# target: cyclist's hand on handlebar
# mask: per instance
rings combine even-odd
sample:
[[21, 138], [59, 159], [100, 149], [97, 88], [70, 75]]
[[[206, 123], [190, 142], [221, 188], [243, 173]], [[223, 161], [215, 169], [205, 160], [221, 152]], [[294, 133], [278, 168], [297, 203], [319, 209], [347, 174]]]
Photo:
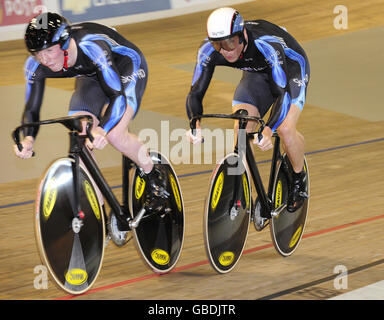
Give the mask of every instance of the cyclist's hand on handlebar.
[[186, 135], [189, 141], [194, 144], [198, 144], [203, 142], [204, 141], [201, 133], [201, 128], [198, 128], [194, 129], [194, 131], [195, 134], [193, 134], [192, 129], [189, 129], [186, 133]]
[[91, 142], [88, 138], [86, 144], [88, 148], [92, 150], [93, 148], [101, 150], [102, 149], [108, 144], [108, 141], [106, 137], [106, 133], [103, 128], [99, 127], [94, 128], [96, 129], [91, 130], [91, 133], [93, 137], [93, 141]]
[[204, 138], [202, 136], [200, 122], [198, 119], [195, 123], [195, 127], [193, 130], [192, 128], [186, 132], [186, 136], [190, 143], [197, 144], [204, 142]]
[[26, 136], [21, 142], [22, 148], [21, 152], [16, 144], [14, 146], [14, 151], [16, 155], [17, 156], [23, 159], [27, 159], [32, 157], [33, 156], [33, 152], [34, 138], [31, 136]]
[[263, 131], [262, 130], [262, 135], [263, 137], [260, 142], [256, 134], [254, 137], [254, 144], [258, 145], [258, 146], [262, 151], [266, 151], [272, 148], [273, 147], [272, 138], [273, 133], [271, 129], [267, 126], [266, 125]]

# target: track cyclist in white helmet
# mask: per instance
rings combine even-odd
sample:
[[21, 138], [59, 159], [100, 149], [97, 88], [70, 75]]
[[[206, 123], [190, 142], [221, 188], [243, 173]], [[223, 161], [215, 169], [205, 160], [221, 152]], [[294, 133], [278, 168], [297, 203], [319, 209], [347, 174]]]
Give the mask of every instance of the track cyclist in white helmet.
[[[296, 129], [297, 124], [305, 102], [307, 87], [310, 75], [309, 62], [303, 49], [299, 44], [285, 29], [265, 20], [258, 20], [244, 21], [241, 15], [235, 9], [226, 7], [214, 10], [210, 15], [207, 22], [207, 29], [208, 37], [199, 48], [191, 88], [186, 100], [186, 108], [189, 119], [203, 113], [202, 101], [217, 65], [226, 66], [243, 70], [242, 78], [235, 91], [232, 104], [233, 112], [239, 109], [246, 109], [251, 116], [263, 117], [271, 109], [270, 116], [262, 133], [263, 137], [260, 142], [256, 137], [255, 143], [264, 151], [272, 148], [272, 138], [273, 132], [277, 131], [283, 142], [284, 148], [292, 164], [295, 173], [293, 178], [287, 207], [288, 211], [293, 212], [300, 208], [306, 196], [306, 185], [304, 167], [304, 138]], [[201, 132], [201, 124], [198, 120], [188, 133], [189, 138], [192, 143], [198, 143], [202, 141]], [[255, 123], [249, 122], [247, 129], [250, 132], [254, 130]]]

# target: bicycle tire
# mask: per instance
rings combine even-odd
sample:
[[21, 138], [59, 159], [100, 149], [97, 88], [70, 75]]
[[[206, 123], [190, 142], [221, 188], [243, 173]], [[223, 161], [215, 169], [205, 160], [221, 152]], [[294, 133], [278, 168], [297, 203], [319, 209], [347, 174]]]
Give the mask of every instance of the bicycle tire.
[[[277, 252], [284, 257], [287, 257], [293, 254], [298, 247], [300, 243], [305, 229], [309, 205], [309, 196], [300, 208], [294, 212], [289, 212], [285, 209], [276, 217], [272, 217], [270, 221], [270, 231], [273, 244]], [[272, 197], [272, 201], [275, 207], [276, 208], [285, 203], [287, 203], [289, 183], [289, 176], [293, 170], [286, 153], [280, 162], [279, 162], [275, 176]], [[307, 194], [309, 195], [310, 186], [309, 181], [309, 173], [306, 158], [304, 158], [304, 166], [307, 176]]]
[[[240, 259], [245, 245], [249, 229], [251, 204], [251, 189], [250, 185], [249, 174], [244, 163], [237, 154], [231, 153], [222, 159], [213, 172], [210, 181], [208, 196], [205, 203], [204, 218], [203, 224], [204, 230], [204, 239], [205, 247], [209, 262], [216, 272], [223, 274], [232, 271]], [[232, 171], [236, 166], [240, 169], [236, 174]], [[236, 193], [236, 189], [236, 184], [238, 185]]]
[[[170, 195], [167, 201], [167, 206], [172, 211], [165, 213], [152, 214], [146, 211], [138, 227], [133, 229], [133, 233], [135, 241], [135, 245], [146, 266], [156, 273], [161, 274], [170, 272], [176, 265], [180, 257], [184, 241], [185, 225], [185, 216], [184, 203], [180, 186], [177, 176], [172, 166], [167, 158], [158, 152], [154, 151], [149, 153], [154, 164], [161, 164], [168, 170], [168, 177], [167, 190]], [[131, 173], [129, 187], [129, 199], [130, 213], [133, 219], [143, 207], [148, 191], [146, 187], [144, 179], [140, 177], [139, 170], [137, 167]]]
[[84, 214], [81, 227], [78, 231], [75, 222], [75, 207], [73, 193], [73, 175], [72, 166], [75, 161], [71, 158], [62, 158], [53, 162], [45, 172], [39, 186], [36, 204], [35, 225], [35, 237], [42, 262], [46, 266], [53, 281], [59, 288], [71, 294], [81, 294], [89, 290], [96, 280], [101, 268], [104, 255], [105, 233], [105, 228], [103, 208], [96, 192], [96, 185], [82, 164], [80, 164], [80, 173], [81, 185], [79, 197], [81, 210]]

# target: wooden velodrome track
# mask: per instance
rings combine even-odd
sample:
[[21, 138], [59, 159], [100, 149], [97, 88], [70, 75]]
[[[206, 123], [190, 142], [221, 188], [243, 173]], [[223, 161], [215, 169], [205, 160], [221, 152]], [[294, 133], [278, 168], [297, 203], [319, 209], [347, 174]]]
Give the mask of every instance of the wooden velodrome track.
[[[210, 266], [205, 255], [202, 220], [204, 203], [208, 188], [208, 181], [214, 164], [187, 164], [174, 166], [180, 178], [186, 210], [186, 233], [182, 255], [174, 272], [159, 277], [145, 267], [131, 241], [124, 248], [117, 248], [110, 242], [106, 250], [103, 268], [94, 286], [87, 294], [77, 297], [69, 296], [49, 282], [48, 289], [34, 289], [35, 267], [41, 264], [34, 240], [33, 219], [35, 190], [37, 179], [0, 184], [1, 201], [0, 214], [0, 299], [180, 299], [185, 300], [212, 299], [327, 299], [384, 280], [384, 239], [383, 235], [384, 217], [384, 122], [366, 120], [307, 103], [299, 123], [299, 129], [306, 137], [306, 149], [311, 177], [311, 195], [309, 216], [304, 237], [297, 251], [289, 258], [280, 257], [273, 247], [268, 229], [258, 234], [251, 224], [243, 257], [231, 273], [219, 276]], [[205, 36], [205, 22], [210, 10], [199, 13], [156, 21], [118, 27], [119, 31], [142, 49], [149, 63], [150, 79], [141, 109], [185, 119], [185, 99], [193, 75], [171, 66], [194, 63], [198, 45]], [[348, 9], [348, 30], [335, 30], [333, 25], [335, 1], [264, 0], [235, 5], [246, 19], [263, 18], [284, 26], [302, 43], [380, 26], [384, 25], [384, 2], [377, 0], [362, 1], [352, 0], [344, 1]], [[26, 56], [22, 41], [0, 43], [0, 86], [24, 84], [23, 74], [14, 70], [20, 70]], [[204, 101], [208, 112], [229, 112], [232, 95], [235, 85], [214, 79]], [[111, 186], [121, 186], [120, 167], [102, 169]], [[337, 265], [348, 269], [347, 288], [341, 289], [335, 286]], [[48, 86], [69, 90], [73, 89], [73, 80], [49, 80]], [[271, 152], [262, 153], [256, 150], [256, 156], [259, 161], [270, 159]], [[213, 121], [216, 126], [230, 128], [233, 124], [223, 121]], [[259, 166], [266, 179], [270, 163], [264, 163]], [[121, 188], [114, 188], [116, 195], [121, 197]], [[8, 145], [2, 152], [12, 152]], [[346, 90], [339, 93], [347, 95], [351, 92]]]

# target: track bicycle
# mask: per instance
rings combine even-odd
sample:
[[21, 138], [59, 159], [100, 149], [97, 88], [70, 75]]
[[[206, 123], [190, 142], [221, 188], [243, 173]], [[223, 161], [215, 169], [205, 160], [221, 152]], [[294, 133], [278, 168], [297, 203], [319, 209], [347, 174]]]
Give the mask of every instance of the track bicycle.
[[[152, 213], [145, 204], [149, 190], [140, 168], [132, 161], [123, 155], [122, 164], [122, 205], [117, 199], [102, 174], [85, 143], [86, 137], [91, 140], [92, 116], [79, 116], [59, 118], [22, 125], [15, 129], [12, 136], [20, 151], [20, 130], [27, 127], [35, 127], [48, 124], [61, 124], [69, 130], [70, 146], [68, 156], [54, 161], [44, 173], [38, 188], [34, 221], [37, 246], [42, 260], [55, 284], [70, 294], [81, 294], [90, 289], [95, 282], [101, 269], [107, 238], [113, 226], [124, 229], [122, 241], [115, 244], [122, 247], [128, 240], [128, 232], [133, 231], [136, 247], [147, 266], [156, 273], [167, 273], [176, 265], [181, 253], [184, 237], [184, 204], [178, 178], [170, 162], [159, 152], [151, 151], [150, 156], [153, 162], [162, 166], [167, 174], [167, 190], [168, 196], [162, 209]], [[108, 217], [105, 211], [103, 196], [112, 210]], [[86, 119], [86, 134], [82, 134], [83, 123]]]
[[[304, 157], [304, 168], [306, 173], [307, 189], [303, 195], [305, 199], [303, 205], [293, 213], [286, 210], [293, 169], [286, 154], [282, 154], [280, 150], [280, 138], [276, 132], [273, 136], [274, 140], [273, 154], [269, 177], [268, 192], [266, 192], [256, 162], [251, 143], [256, 133], [260, 142], [265, 122], [257, 117], [249, 116], [247, 110], [241, 109], [232, 114], [204, 114], [191, 118], [191, 128], [194, 128], [194, 122], [201, 118], [222, 118], [239, 120], [239, 128], [233, 152], [226, 155], [216, 166], [211, 175], [208, 194], [205, 203], [203, 227], [206, 252], [211, 266], [219, 273], [227, 273], [233, 269], [241, 257], [247, 237], [250, 221], [252, 221], [257, 231], [261, 231], [269, 224], [271, 237], [275, 248], [279, 254], [285, 257], [289, 256], [295, 251], [299, 244], [303, 234], [306, 222], [309, 202], [309, 175], [307, 161]], [[259, 131], [244, 134], [248, 121], [256, 121], [260, 126]], [[252, 200], [250, 177], [251, 175], [257, 194], [256, 201]]]

